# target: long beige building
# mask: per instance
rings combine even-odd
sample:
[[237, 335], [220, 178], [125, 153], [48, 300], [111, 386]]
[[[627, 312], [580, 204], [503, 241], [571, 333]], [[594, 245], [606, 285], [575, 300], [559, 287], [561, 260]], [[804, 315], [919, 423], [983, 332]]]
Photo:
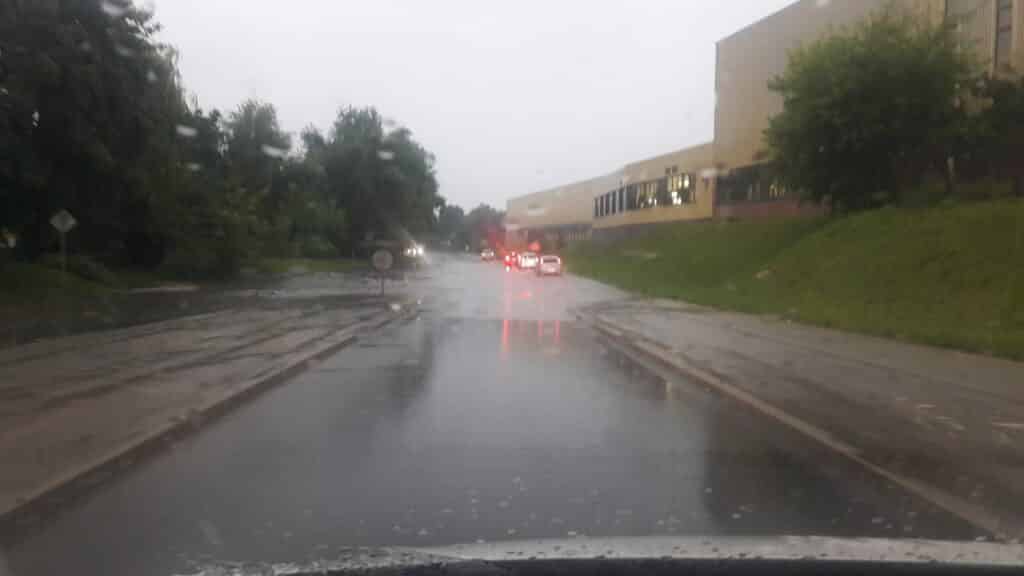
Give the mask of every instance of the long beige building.
[[656, 224], [671, 221], [791, 215], [820, 212], [820, 208], [804, 206], [770, 179], [763, 133], [771, 117], [783, 110], [780, 96], [767, 88], [770, 80], [785, 70], [789, 53], [797, 47], [854, 24], [891, 4], [919, 18], [938, 22], [949, 16], [957, 22], [962, 48], [972, 50], [994, 75], [1024, 70], [1024, 0], [801, 0], [724, 38], [716, 43], [715, 110], [713, 142], [628, 164], [605, 176], [508, 200], [507, 209], [508, 240], [513, 244], [535, 239], [557, 244], [593, 233], [613, 237]]

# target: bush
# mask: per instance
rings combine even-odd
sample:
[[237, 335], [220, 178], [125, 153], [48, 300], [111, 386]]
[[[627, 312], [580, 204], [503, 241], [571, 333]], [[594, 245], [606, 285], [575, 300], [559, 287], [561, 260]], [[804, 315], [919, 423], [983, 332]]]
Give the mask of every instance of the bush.
[[900, 200], [902, 193], [920, 182], [931, 170], [944, 174], [947, 160], [954, 152], [957, 131], [963, 120], [964, 110], [955, 103], [966, 99], [980, 67], [968, 54], [958, 48], [958, 37], [951, 23], [934, 24], [890, 8], [850, 30], [802, 46], [791, 54], [785, 72], [768, 85], [783, 98], [783, 111], [771, 119], [765, 134], [781, 184], [815, 201], [827, 201], [840, 211], [869, 209]]
[[[81, 278], [108, 286], [117, 286], [117, 276], [105, 266], [88, 255], [80, 254], [68, 254], [67, 259], [67, 271]], [[49, 268], [60, 270], [62, 266], [60, 254], [47, 254], [41, 258], [41, 263]]]
[[302, 243], [300, 251], [302, 256], [308, 258], [333, 258], [339, 255], [337, 248], [331, 243], [321, 236], [311, 236], [304, 239]]

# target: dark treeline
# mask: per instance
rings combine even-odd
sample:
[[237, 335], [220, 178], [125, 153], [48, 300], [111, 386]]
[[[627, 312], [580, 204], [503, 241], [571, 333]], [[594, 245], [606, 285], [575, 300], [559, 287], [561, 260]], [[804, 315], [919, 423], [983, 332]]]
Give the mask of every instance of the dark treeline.
[[125, 0], [0, 0], [0, 227], [14, 240], [15, 257], [29, 261], [55, 249], [57, 237], [48, 220], [59, 209], [68, 209], [80, 223], [72, 234], [72, 249], [113, 265], [157, 267], [188, 275], [228, 275], [238, 270], [249, 258], [268, 257], [352, 255], [366, 238], [414, 239], [432, 232], [445, 201], [439, 194], [433, 157], [406, 129], [386, 120], [373, 108], [344, 108], [326, 132], [310, 126], [296, 139], [281, 129], [273, 104], [248, 100], [229, 112], [201, 109], [195, 99], [188, 98], [177, 68], [175, 49], [155, 40], [159, 27], [152, 15]]

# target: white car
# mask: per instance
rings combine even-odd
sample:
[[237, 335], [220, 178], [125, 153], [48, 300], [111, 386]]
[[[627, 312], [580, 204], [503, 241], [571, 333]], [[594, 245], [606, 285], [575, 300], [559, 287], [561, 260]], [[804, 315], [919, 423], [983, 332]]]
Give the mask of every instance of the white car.
[[534, 269], [538, 266], [539, 260], [538, 256], [532, 252], [525, 252], [519, 255], [519, 267], [522, 269]]
[[560, 258], [554, 255], [544, 255], [540, 257], [536, 272], [538, 276], [547, 275], [562, 275], [562, 266]]
[[493, 250], [489, 249], [485, 249], [481, 251], [481, 260], [485, 261], [489, 261], [494, 260], [495, 254]]

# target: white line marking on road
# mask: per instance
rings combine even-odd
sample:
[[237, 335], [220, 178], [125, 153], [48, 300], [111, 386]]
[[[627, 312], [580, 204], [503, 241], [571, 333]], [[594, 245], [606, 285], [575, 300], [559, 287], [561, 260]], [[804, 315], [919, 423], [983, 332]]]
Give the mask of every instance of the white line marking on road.
[[993, 427], [1006, 429], [1017, 430], [1024, 430], [1024, 422], [992, 422], [991, 424]]

